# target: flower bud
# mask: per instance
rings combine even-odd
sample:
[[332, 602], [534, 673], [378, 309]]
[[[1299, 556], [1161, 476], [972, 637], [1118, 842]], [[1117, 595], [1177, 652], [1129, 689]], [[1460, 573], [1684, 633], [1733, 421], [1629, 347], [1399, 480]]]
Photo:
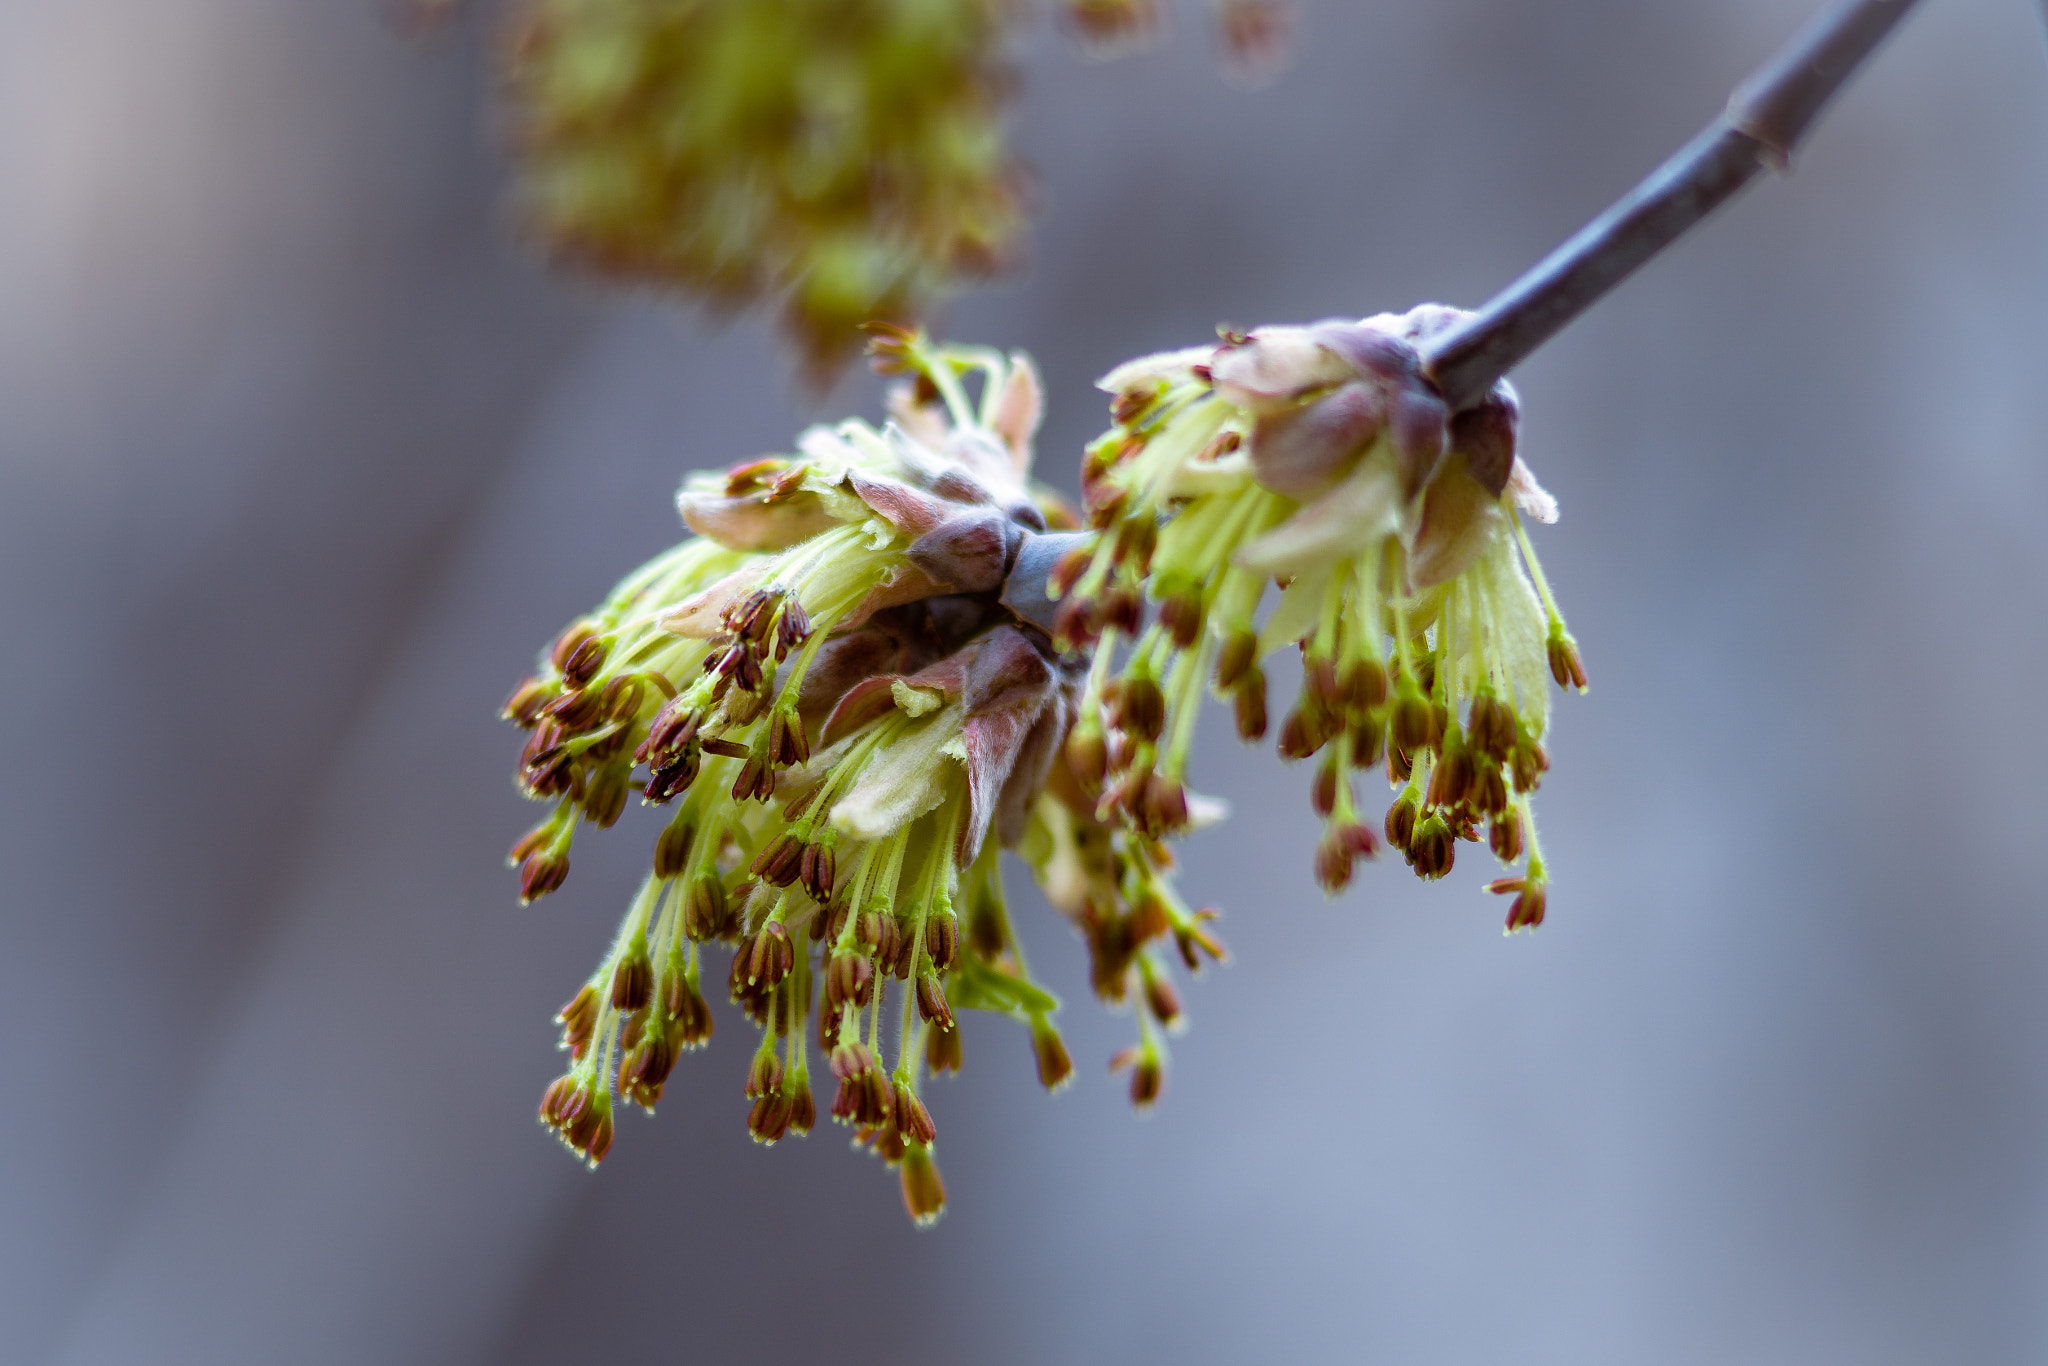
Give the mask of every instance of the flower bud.
[[1154, 973], [1146, 977], [1144, 989], [1147, 1005], [1155, 1019], [1162, 1025], [1171, 1026], [1179, 1020], [1182, 1014], [1182, 1007], [1178, 994], [1170, 982], [1162, 974]]
[[1383, 665], [1375, 658], [1361, 658], [1351, 662], [1344, 671], [1338, 689], [1340, 706], [1355, 719], [1362, 718], [1365, 713], [1383, 706], [1388, 698], [1388, 679]]
[[790, 1126], [793, 1108], [789, 1099], [778, 1093], [759, 1096], [751, 1107], [748, 1118], [749, 1131], [754, 1140], [765, 1145], [773, 1145], [785, 1135]]

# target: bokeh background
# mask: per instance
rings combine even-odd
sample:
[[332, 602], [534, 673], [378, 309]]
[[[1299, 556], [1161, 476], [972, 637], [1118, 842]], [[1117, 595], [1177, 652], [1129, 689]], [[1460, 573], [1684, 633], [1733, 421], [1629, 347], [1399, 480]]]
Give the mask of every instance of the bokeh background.
[[[582, 844], [566, 891], [522, 910], [501, 856], [529, 816], [508, 782], [517, 739], [492, 713], [538, 644], [675, 531], [668, 497], [683, 471], [779, 448], [807, 420], [875, 409], [871, 380], [809, 400], [765, 331], [547, 275], [510, 237], [475, 21], [428, 45], [402, 40], [371, 2], [0, 0], [0, 603], [10, 775], [0, 790], [0, 1358], [25, 1363], [884, 1362], [2030, 1362], [2048, 1358], [2048, 613], [2048, 59], [2027, 0], [1930, 0], [1833, 112], [1792, 177], [1756, 189], [1523, 368], [1526, 452], [1566, 512], [1539, 544], [1585, 651], [1595, 690], [1561, 703], [1541, 813], [1555, 874], [1550, 924], [1510, 941], [1475, 857], [1429, 888], [1382, 864], [1329, 904], [1312, 884], [1305, 776], [1213, 729], [1198, 778], [1236, 800], [1232, 823], [1189, 842], [1184, 885], [1223, 907], [1236, 961], [1196, 985], [1165, 1103], [1135, 1119], [1103, 1064], [1130, 1028], [1087, 998], [1080, 947], [1013, 875], [1035, 961], [1065, 995], [1078, 1083], [1048, 1100], [1006, 1021], [967, 1022], [968, 1073], [933, 1099], [953, 1208], [933, 1232], [910, 1229], [892, 1179], [830, 1128], [766, 1152], [745, 1136], [740, 1023], [680, 1065], [659, 1120], [628, 1116], [601, 1175], [583, 1172], [531, 1118], [556, 1063], [549, 1017], [601, 950], [646, 853], [646, 822]], [[1777, 0], [1323, 0], [1286, 78], [1255, 94], [1227, 86], [1192, 7], [1165, 48], [1112, 66], [1082, 61], [1043, 23], [1026, 36], [1017, 126], [1044, 197], [1029, 271], [950, 310], [948, 334], [1030, 349], [1051, 383], [1041, 466], [1063, 481], [1105, 415], [1089, 381], [1119, 358], [1241, 325], [1485, 298], [1694, 131], [1810, 7]]]

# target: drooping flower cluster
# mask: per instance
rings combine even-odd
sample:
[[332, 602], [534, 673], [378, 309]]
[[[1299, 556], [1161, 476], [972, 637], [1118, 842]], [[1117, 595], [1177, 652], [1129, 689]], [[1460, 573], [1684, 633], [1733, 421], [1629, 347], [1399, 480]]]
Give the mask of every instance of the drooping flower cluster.
[[[1311, 800], [1324, 825], [1315, 870], [1326, 890], [1339, 891], [1384, 837], [1424, 879], [1450, 871], [1458, 842], [1484, 836], [1497, 859], [1521, 870], [1490, 885], [1513, 896], [1509, 930], [1542, 923], [1547, 883], [1529, 800], [1547, 766], [1548, 683], [1584, 688], [1584, 672], [1531, 548], [1521, 519], [1555, 520], [1556, 506], [1517, 456], [1518, 402], [1505, 380], [1479, 405], [1453, 415], [1423, 376], [1417, 343], [1464, 315], [1428, 304], [1404, 314], [1225, 335], [1219, 344], [1145, 357], [1107, 375], [1114, 427], [1088, 450], [1083, 474], [1093, 538], [1072, 548], [1049, 574], [1051, 595], [1062, 601], [1051, 627], [1060, 648], [1094, 647], [1094, 664], [1069, 746], [1075, 767], [1099, 783], [1100, 810], [1150, 832], [1171, 833], [1185, 822], [1184, 786], [1195, 714], [1207, 689], [1232, 701], [1241, 735], [1256, 740], [1269, 730], [1264, 660], [1286, 646], [1300, 651], [1302, 689], [1277, 726], [1281, 755], [1315, 763]], [[1395, 795], [1381, 822], [1366, 820], [1354, 779], [1383, 765]], [[1268, 615], [1258, 615], [1268, 586], [1281, 590]]]
[[[1423, 375], [1417, 344], [1461, 315], [1429, 305], [1406, 314], [1225, 335], [1219, 344], [1142, 358], [1106, 376], [1114, 426], [1085, 457], [1086, 530], [1027, 476], [1041, 393], [1028, 361], [886, 328], [870, 347], [883, 371], [904, 376], [882, 429], [856, 420], [803, 433], [796, 452], [689, 479], [678, 506], [694, 537], [629, 576], [591, 617], [565, 631], [504, 712], [529, 731], [520, 786], [556, 808], [512, 849], [527, 900], [560, 886], [578, 824], [612, 825], [633, 793], [671, 813], [610, 954], [559, 1015], [572, 1067], [547, 1090], [541, 1117], [594, 1165], [610, 1147], [615, 1093], [652, 1111], [678, 1056], [711, 1036], [702, 960], [714, 943], [732, 947], [725, 991], [762, 1032], [744, 1086], [753, 1136], [767, 1144], [815, 1125], [811, 1043], [837, 1083], [829, 1112], [900, 1173], [912, 1217], [927, 1222], [943, 1205], [923, 1080], [962, 1064], [956, 1010], [1009, 1015], [1028, 1029], [1041, 1082], [1056, 1088], [1073, 1066], [1051, 1020], [1058, 1003], [1029, 974], [1005, 905], [997, 851], [1014, 848], [1087, 944], [1096, 995], [1135, 1012], [1138, 1041], [1115, 1058], [1140, 1106], [1161, 1094], [1167, 1033], [1182, 1019], [1167, 944], [1190, 972], [1223, 955], [1208, 922], [1174, 892], [1168, 841], [1219, 813], [1187, 786], [1196, 715], [1206, 692], [1229, 700], [1246, 739], [1270, 730], [1265, 662], [1281, 648], [1300, 653], [1302, 687], [1276, 726], [1282, 755], [1314, 764], [1312, 804], [1324, 823], [1315, 874], [1335, 894], [1385, 838], [1424, 879], [1450, 871], [1458, 842], [1482, 839], [1513, 873], [1488, 887], [1511, 895], [1510, 931], [1542, 923], [1548, 887], [1530, 804], [1545, 769], [1549, 683], [1584, 688], [1583, 670], [1521, 524], [1556, 512], [1517, 454], [1518, 407], [1505, 382], [1473, 408], [1452, 414]], [[1396, 795], [1377, 821], [1363, 812], [1357, 778], [1383, 768]]]
[[[881, 430], [859, 421], [806, 431], [797, 452], [690, 479], [678, 501], [694, 537], [629, 576], [594, 614], [565, 631], [504, 709], [529, 734], [518, 777], [524, 792], [555, 807], [512, 851], [528, 901], [562, 885], [578, 824], [612, 825], [633, 793], [671, 813], [609, 955], [559, 1015], [572, 1065], [543, 1098], [542, 1119], [595, 1165], [613, 1140], [613, 1092], [652, 1111], [679, 1055], [710, 1038], [704, 956], [715, 943], [733, 947], [725, 989], [762, 1033], [744, 1084], [753, 1136], [769, 1144], [816, 1123], [810, 1044], [837, 1082], [829, 1111], [900, 1172], [908, 1208], [922, 1222], [943, 1207], [923, 1078], [961, 1066], [956, 1009], [1007, 1014], [1028, 1028], [1041, 1082], [1056, 1088], [1072, 1068], [1051, 1016], [1059, 1003], [1031, 979], [1006, 912], [996, 851], [1017, 846], [1095, 950], [1098, 991], [1142, 1003], [1132, 1091], [1141, 1104], [1157, 1096], [1164, 1060], [1157, 1032], [1180, 1012], [1158, 945], [1173, 936], [1189, 968], [1221, 947], [1166, 883], [1170, 858], [1155, 838], [1099, 820], [1064, 757], [1088, 667], [1003, 601], [1011, 571], [1063, 510], [1026, 480], [1041, 397], [1029, 362], [990, 351], [932, 348], [918, 335], [889, 331], [875, 347], [884, 367], [913, 378], [891, 401], [895, 419]], [[980, 374], [981, 401], [970, 404], [963, 381]]]
[[1009, 7], [1001, 0], [548, 0], [519, 0], [505, 47], [523, 216], [556, 256], [607, 273], [680, 287], [730, 306], [779, 298], [786, 328], [815, 372], [828, 372], [858, 344], [857, 324], [869, 318], [910, 318], [967, 279], [988, 274], [1013, 254], [1022, 219], [1019, 174], [1005, 147], [999, 107], [1010, 82], [1000, 57]]

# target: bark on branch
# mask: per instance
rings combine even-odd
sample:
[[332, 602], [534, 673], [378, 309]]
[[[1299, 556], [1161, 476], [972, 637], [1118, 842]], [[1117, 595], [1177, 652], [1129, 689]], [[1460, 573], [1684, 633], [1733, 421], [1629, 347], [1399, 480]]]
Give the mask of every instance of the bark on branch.
[[1725, 112], [1642, 183], [1484, 306], [1468, 322], [1439, 336], [1423, 349], [1426, 371], [1455, 412], [1480, 401], [1494, 383], [1630, 274], [1731, 198], [1764, 169], [1783, 170], [1816, 116], [1918, 0], [1839, 0], [1733, 91]]

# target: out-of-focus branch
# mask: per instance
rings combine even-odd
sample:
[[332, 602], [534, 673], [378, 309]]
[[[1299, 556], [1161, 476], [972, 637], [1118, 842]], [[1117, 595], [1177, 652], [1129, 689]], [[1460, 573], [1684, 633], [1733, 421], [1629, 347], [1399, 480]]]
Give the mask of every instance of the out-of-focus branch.
[[1733, 91], [1725, 112], [1642, 183], [1460, 325], [1425, 346], [1426, 371], [1455, 411], [1479, 402], [1500, 378], [1647, 261], [1731, 198], [1765, 168], [1783, 170], [1818, 113], [1918, 0], [1839, 0]]

